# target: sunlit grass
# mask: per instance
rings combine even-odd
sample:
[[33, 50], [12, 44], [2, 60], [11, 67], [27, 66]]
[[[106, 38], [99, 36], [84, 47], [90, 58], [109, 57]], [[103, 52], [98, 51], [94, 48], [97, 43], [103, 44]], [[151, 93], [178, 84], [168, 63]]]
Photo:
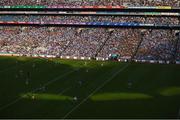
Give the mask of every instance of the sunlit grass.
[[28, 61], [30, 59], [26, 57], [16, 57], [16, 60], [21, 61]]
[[[0, 117], [5, 118], [64, 118], [65, 114], [74, 109], [67, 118], [101, 118], [138, 118], [136, 119], [143, 118], [177, 118], [180, 104], [180, 96], [177, 92], [180, 87], [179, 84], [180, 77], [179, 70], [180, 66], [171, 64], [166, 65], [164, 64], [129, 63], [105, 61], [67, 60], [55, 58], [55, 59], [36, 58], [26, 57], [28, 61], [20, 61], [15, 58], [17, 57], [1, 57], [3, 58], [0, 63], [0, 67], [1, 71], [0, 76], [1, 85], [0, 90], [0, 104], [2, 109], [0, 111]], [[173, 87], [177, 87], [170, 91], [176, 91], [176, 94], [173, 92], [174, 96], [166, 96], [159, 93]], [[117, 72], [127, 65], [129, 66], [119, 73]], [[99, 90], [90, 97], [88, 96], [95, 90]], [[129, 81], [132, 82], [132, 87], [128, 88]], [[39, 89], [45, 85], [46, 89]], [[26, 80], [29, 80], [29, 84], [26, 84]], [[22, 76], [20, 71], [23, 71]], [[104, 82], [108, 80], [108, 83]]]
[[170, 88], [166, 88], [160, 91], [160, 94], [164, 96], [171, 96], [180, 95], [180, 87], [168, 87]]
[[92, 96], [91, 95], [91, 100], [96, 101], [106, 101], [121, 100], [129, 100], [144, 99], [150, 99], [154, 97], [146, 94], [140, 93], [102, 93], [100, 94], [96, 94]]
[[61, 100], [59, 101], [69, 100], [69, 101], [73, 100], [73, 98], [69, 96], [60, 95], [52, 94], [46, 94], [48, 93], [44, 94], [46, 93], [40, 94], [36, 94], [38, 93], [34, 94], [36, 93], [28, 93], [24, 94], [19, 95], [23, 98], [27, 99], [40, 100]]

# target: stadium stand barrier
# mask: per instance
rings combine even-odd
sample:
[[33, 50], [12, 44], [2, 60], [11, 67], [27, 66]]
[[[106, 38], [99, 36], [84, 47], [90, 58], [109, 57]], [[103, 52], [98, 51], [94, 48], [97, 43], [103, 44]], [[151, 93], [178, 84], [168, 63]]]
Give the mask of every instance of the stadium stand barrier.
[[[0, 56], [14, 56], [18, 57], [23, 56], [29, 57], [40, 58], [54, 58], [67, 59], [82, 60], [93, 60], [91, 57], [78, 57], [62, 56], [46, 55], [41, 55], [43, 54], [39, 55], [25, 55], [21, 54], [5, 53], [0, 53]], [[156, 63], [163, 64], [170, 64], [170, 61], [156, 60], [140, 60], [134, 59], [133, 62], [143, 63], [158, 64]], [[99, 61], [106, 61], [110, 60], [108, 58], [96, 57], [94, 60]], [[119, 59], [116, 61], [121, 62], [127, 62], [130, 60], [128, 59]], [[180, 64], [180, 61], [176, 61], [175, 64]]]

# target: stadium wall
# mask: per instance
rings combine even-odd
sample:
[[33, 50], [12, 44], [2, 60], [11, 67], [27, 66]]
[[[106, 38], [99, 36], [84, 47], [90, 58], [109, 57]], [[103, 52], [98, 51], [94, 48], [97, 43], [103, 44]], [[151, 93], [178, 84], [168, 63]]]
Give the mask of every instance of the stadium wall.
[[[57, 58], [64, 59], [79, 60], [91, 60], [104, 61], [108, 61], [108, 58], [97, 57], [94, 59], [90, 57], [76, 57], [66, 56], [62, 56], [46, 55], [25, 55], [21, 54], [7, 53], [0, 53], [0, 56], [13, 56], [20, 57], [24, 56], [26, 57], [41, 58]], [[121, 62], [127, 62], [131, 61], [132, 62], [143, 63], [158, 64], [171, 64], [171, 63], [170, 61], [156, 60], [141, 60], [135, 59], [131, 60], [127, 59], [119, 59], [116, 61]], [[180, 61], [176, 61], [175, 64], [180, 64]]]

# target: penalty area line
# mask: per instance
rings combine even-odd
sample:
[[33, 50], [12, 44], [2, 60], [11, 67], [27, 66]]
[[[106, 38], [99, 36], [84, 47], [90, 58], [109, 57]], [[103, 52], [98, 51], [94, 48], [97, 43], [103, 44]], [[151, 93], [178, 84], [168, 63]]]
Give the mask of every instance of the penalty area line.
[[30, 62], [19, 64], [21, 65], [17, 65], [15, 62], [15, 65], [10, 66], [6, 69], [1, 70], [0, 73], [6, 72], [12, 69], [21, 67], [26, 65], [32, 62], [31, 60]]
[[[52, 83], [55, 82], [63, 77], [64, 77], [78, 70], [73, 70], [71, 71], [70, 71], [66, 73], [64, 73], [64, 74], [57, 77], [52, 80], [49, 81], [42, 86], [47, 86]], [[1, 108], [0, 106], [0, 111], [1, 111], [12, 105], [16, 103], [22, 99], [22, 97], [18, 97], [18, 98], [7, 104], [2, 106]], [[39, 90], [39, 88], [37, 88], [33, 90], [30, 92], [35, 92]], [[70, 89], [70, 88], [69, 87], [69, 89]]]
[[180, 109], [179, 107], [177, 119], [180, 120]]
[[86, 97], [78, 104], [74, 107], [66, 114], [65, 115], [62, 119], [65, 119], [75, 110], [82, 104], [89, 99], [90, 95], [91, 96], [98, 91], [103, 87], [109, 82], [113, 79], [121, 72], [126, 69], [129, 65], [129, 62], [128, 64], [124, 66], [116, 72], [108, 79], [102, 83], [102, 84], [93, 91]]
[[60, 95], [71, 89], [71, 87], [69, 87], [65, 89], [58, 93], [58, 95]]

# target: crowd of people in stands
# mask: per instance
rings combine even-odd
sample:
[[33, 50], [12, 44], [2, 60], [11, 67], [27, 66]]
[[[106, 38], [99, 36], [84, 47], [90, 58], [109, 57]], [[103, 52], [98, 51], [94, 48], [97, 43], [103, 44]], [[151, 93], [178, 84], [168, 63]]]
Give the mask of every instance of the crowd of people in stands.
[[[180, 37], [176, 36], [179, 31], [173, 30], [161, 30], [129, 29], [103, 28], [84, 28], [62, 27], [18, 27], [0, 27], [0, 53], [7, 53], [27, 55], [53, 55], [58, 57], [62, 56], [79, 57], [88, 57], [93, 58], [97, 57], [106, 59], [113, 54], [119, 55], [121, 59], [151, 60], [176, 60], [180, 61]], [[0, 15], [0, 22], [43, 22], [63, 22], [67, 23], [84, 22], [125, 22], [150, 24], [167, 25], [179, 25], [179, 18], [165, 17], [146, 17], [104, 16], [60, 16], [16, 15]], [[51, 6], [53, 5], [74, 7], [79, 6], [118, 6], [122, 5], [127, 6], [167, 6], [180, 7], [180, 0], [16, 0], [16, 2], [13, 0], [0, 0], [0, 6], [9, 6], [20, 5], [42, 5]]]
[[[177, 41], [177, 49], [176, 60], [180, 61], [180, 40]], [[179, 39], [180, 39], [180, 31], [179, 34], [176, 34], [178, 40]]]
[[177, 60], [180, 60], [180, 41], [176, 34], [180, 31], [173, 30], [155, 30], [133, 29], [127, 29], [105, 28], [83, 28], [61, 27], [11, 27], [5, 26], [7, 27], [0, 27], [0, 53], [11, 53], [27, 55], [53, 55], [58, 57], [62, 56], [79, 57], [100, 57], [106, 59], [111, 54], [118, 54], [120, 57], [120, 59], [132, 59], [130, 58], [141, 60], [173, 60], [175, 55]]
[[136, 17], [138, 16], [134, 17], [130, 16], [129, 17], [121, 16], [42, 16], [24, 15], [1, 15], [0, 18], [0, 22], [13, 22], [11, 21], [18, 22], [42, 22], [46, 23], [51, 22], [61, 22], [68, 23], [85, 22], [128, 22], [137, 23], [150, 24], [167, 25], [179, 25], [180, 22], [179, 21], [180, 19], [177, 17]]
[[138, 50], [136, 57], [136, 59], [159, 60], [171, 60], [175, 54], [176, 43], [176, 39], [177, 39], [175, 35], [175, 31], [171, 30], [151, 30], [153, 31], [148, 31], [142, 32], [142, 42]]
[[1, 0], [0, 2], [0, 6], [4, 6], [11, 5], [9, 6], [18, 5], [45, 5], [49, 6], [53, 5], [68, 6], [123, 6], [121, 5], [128, 6], [170, 6], [179, 7], [180, 5], [180, 1], [178, 0], [16, 0], [16, 2], [13, 1], [15, 0]]

